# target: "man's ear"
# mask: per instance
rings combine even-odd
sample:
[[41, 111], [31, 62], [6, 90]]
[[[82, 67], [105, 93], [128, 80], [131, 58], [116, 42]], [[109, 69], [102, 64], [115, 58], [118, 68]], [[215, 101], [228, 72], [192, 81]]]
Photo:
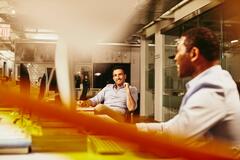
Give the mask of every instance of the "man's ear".
[[124, 74], [125, 79], [126, 81], [127, 76], [128, 75]]
[[191, 61], [193, 62], [199, 59], [200, 53], [198, 48], [197, 47], [193, 47], [191, 50], [190, 55]]

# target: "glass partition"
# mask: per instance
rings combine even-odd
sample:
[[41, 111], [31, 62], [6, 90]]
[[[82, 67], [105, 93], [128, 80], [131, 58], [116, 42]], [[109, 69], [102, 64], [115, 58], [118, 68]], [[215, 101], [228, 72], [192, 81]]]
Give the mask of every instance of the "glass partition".
[[[239, 69], [240, 65], [240, 29], [239, 31], [240, 25], [240, 15], [239, 10], [238, 12], [230, 13], [229, 13], [226, 15], [224, 15], [223, 28], [223, 50], [222, 63], [224, 68], [230, 72], [238, 86], [238, 89], [240, 89], [240, 73]], [[226, 7], [225, 7], [225, 10], [232, 10]], [[230, 6], [231, 8], [233, 7], [231, 6]]]
[[173, 59], [170, 59], [171, 56], [175, 55], [176, 49], [176, 42], [179, 36], [175, 35], [166, 35], [165, 38], [165, 61], [164, 59], [165, 64], [163, 68], [164, 70], [164, 82], [163, 87], [164, 85], [163, 96], [163, 120], [167, 120], [173, 117], [177, 112], [180, 105], [183, 94], [185, 91], [185, 85], [186, 81], [181, 79], [177, 77], [177, 71], [176, 66]]
[[[163, 111], [164, 115], [163, 119], [166, 120], [170, 119], [177, 114], [182, 98], [186, 91], [185, 85], [191, 78], [180, 79], [177, 75], [176, 64], [175, 66], [174, 60], [168, 57], [175, 55], [176, 47], [176, 41], [183, 32], [191, 28], [199, 26], [203, 26], [212, 29], [219, 38], [221, 46], [220, 50], [222, 51], [223, 36], [222, 29], [222, 6], [219, 6], [192, 19], [164, 33], [165, 35], [165, 55], [163, 75], [164, 79], [163, 98]], [[228, 57], [226, 61], [226, 68], [232, 70], [232, 72], [236, 72], [235, 64], [237, 63], [237, 59], [231, 59]], [[236, 61], [233, 65], [232, 61]], [[222, 56], [218, 58], [225, 57], [227, 56]], [[240, 77], [240, 76], [236, 75], [235, 77]], [[236, 55], [235, 53], [235, 57], [237, 57]]]
[[147, 45], [146, 57], [145, 80], [145, 95], [146, 99], [145, 105], [146, 105], [148, 109], [146, 110], [148, 111], [147, 115], [149, 116], [153, 116], [154, 114], [154, 92], [155, 84], [154, 86], [155, 80], [155, 67], [154, 69], [155, 63], [155, 37], [153, 36], [151, 36], [146, 39]]

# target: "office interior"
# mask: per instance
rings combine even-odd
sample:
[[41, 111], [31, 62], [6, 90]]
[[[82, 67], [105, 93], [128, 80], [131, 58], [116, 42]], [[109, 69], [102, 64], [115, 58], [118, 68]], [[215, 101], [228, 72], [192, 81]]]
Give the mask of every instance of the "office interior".
[[[177, 114], [183, 96], [185, 92], [185, 85], [190, 78], [182, 79], [177, 77], [176, 65], [173, 60], [169, 58], [175, 54], [177, 40], [182, 33], [191, 27], [202, 26], [207, 27], [213, 30], [219, 38], [221, 55], [220, 59], [222, 67], [230, 72], [237, 84], [240, 84], [240, 75], [239, 70], [240, 52], [240, 32], [239, 27], [240, 21], [239, 0], [174, 0], [170, 1], [164, 0], [153, 1], [141, 0], [118, 2], [120, 7], [132, 13], [124, 15], [126, 22], [121, 19], [121, 11], [111, 2], [107, 1], [114, 12], [119, 12], [114, 21], [122, 24], [117, 27], [110, 22], [103, 25], [97, 26], [100, 15], [90, 15], [94, 13], [90, 11], [84, 17], [82, 29], [79, 23], [74, 27], [71, 23], [65, 28], [60, 27], [54, 30], [53, 22], [44, 21], [45, 17], [41, 17], [40, 11], [30, 12], [36, 10], [43, 9], [42, 13], [54, 6], [56, 13], [62, 13], [58, 11], [72, 6], [81, 5], [82, 1], [78, 1], [75, 5], [68, 5], [72, 1], [61, 1], [57, 8], [57, 2], [37, 1], [32, 2], [25, 0], [21, 3], [14, 0], [1, 0], [0, 5], [0, 80], [1, 86], [7, 86], [12, 90], [20, 92], [20, 65], [24, 64], [29, 74], [30, 84], [30, 97], [39, 100], [41, 79], [44, 74], [48, 72], [48, 79], [55, 68], [55, 56], [56, 44], [60, 37], [61, 32], [65, 34], [76, 30], [80, 30], [75, 36], [82, 34], [84, 38], [70, 39], [73, 43], [69, 45], [68, 51], [72, 58], [72, 74], [76, 84], [77, 76], [83, 77], [87, 76], [89, 83], [89, 90], [84, 98], [89, 98], [95, 95], [108, 83], [113, 83], [111, 69], [115, 65], [123, 65], [127, 72], [127, 81], [138, 89], [138, 105], [131, 123], [146, 121], [156, 122], [167, 121]], [[30, 132], [34, 135], [32, 140], [31, 149], [27, 148], [26, 154], [13, 154], [7, 150], [2, 151], [8, 153], [0, 156], [12, 157], [23, 156], [27, 159], [35, 158], [39, 155], [31, 153], [42, 153], [43, 157], [49, 155], [49, 159], [63, 159], [66, 150], [74, 151], [70, 158], [80, 159], [83, 153], [88, 149], [80, 144], [87, 139], [77, 139], [78, 129], [74, 130], [70, 124], [66, 124], [57, 120], [42, 119], [29, 113], [24, 113], [16, 107], [9, 107], [2, 103], [0, 109], [4, 118], [10, 113], [10, 121], [17, 117], [26, 117], [27, 121], [31, 121], [33, 128]], [[51, 88], [51, 84], [46, 83], [48, 88], [43, 89], [44, 95], [42, 100], [50, 104], [55, 103], [58, 91]], [[77, 15], [70, 17], [73, 13], [65, 15], [55, 15], [50, 18], [56, 18], [56, 25], [63, 25], [59, 21], [69, 19], [66, 23], [79, 20]], [[80, 100], [83, 89], [82, 83], [75, 86], [75, 101]], [[56, 142], [45, 141], [44, 133], [51, 137], [70, 138], [61, 143], [57, 139]], [[119, 155], [111, 155], [110, 158], [135, 157], [131, 152]], [[95, 36], [109, 35], [97, 41], [93, 34], [99, 31], [106, 31]], [[92, 11], [96, 6], [91, 2], [83, 2], [83, 5], [91, 5]], [[89, 159], [102, 159], [96, 154], [92, 154]], [[88, 23], [88, 16], [97, 18]], [[138, 158], [150, 158], [142, 153]], [[50, 11], [41, 15], [55, 14]], [[81, 40], [86, 41], [82, 47]], [[95, 39], [90, 45], [91, 38]], [[101, 28], [94, 30], [94, 26]], [[50, 147], [44, 147], [47, 143]], [[105, 18], [110, 21], [110, 17]], [[38, 18], [43, 21], [38, 22]], [[113, 28], [118, 32], [113, 32]], [[21, 124], [17, 121], [16, 125]], [[60, 6], [62, 4], [67, 6]]]

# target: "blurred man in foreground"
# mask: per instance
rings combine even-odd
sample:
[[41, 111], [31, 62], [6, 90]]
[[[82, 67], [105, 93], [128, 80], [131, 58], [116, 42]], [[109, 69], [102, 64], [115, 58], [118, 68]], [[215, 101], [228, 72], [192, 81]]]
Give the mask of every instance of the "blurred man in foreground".
[[116, 84], [109, 84], [104, 87], [96, 96], [85, 101], [79, 101], [79, 106], [82, 107], [88, 107], [90, 106], [95, 107], [95, 113], [100, 114], [105, 114], [119, 121], [124, 121], [125, 115], [128, 111], [132, 111], [136, 109], [137, 105], [137, 91], [136, 87], [131, 86], [127, 83], [125, 82], [126, 78], [126, 74], [124, 68], [120, 66], [117, 66], [113, 68], [113, 79], [115, 83]]
[[239, 96], [236, 85], [230, 74], [227, 71], [223, 70], [219, 64], [220, 55], [218, 38], [216, 36], [212, 31], [203, 27], [191, 29], [183, 34], [180, 39], [177, 46], [177, 52], [174, 58], [177, 66], [178, 76], [181, 78], [191, 76], [193, 79], [186, 84], [187, 91], [184, 97], [183, 97], [179, 112], [176, 116], [167, 122], [157, 123], [138, 123], [136, 127], [140, 130], [172, 134], [181, 136], [189, 140], [197, 139], [201, 137], [212, 138], [229, 142], [235, 145], [240, 145], [240, 105]]

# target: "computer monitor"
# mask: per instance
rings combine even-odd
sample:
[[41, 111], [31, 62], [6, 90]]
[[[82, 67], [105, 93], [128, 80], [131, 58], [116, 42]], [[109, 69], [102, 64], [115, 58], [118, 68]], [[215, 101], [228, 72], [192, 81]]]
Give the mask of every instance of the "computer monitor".
[[56, 76], [57, 78], [59, 92], [61, 100], [64, 106], [68, 107], [70, 109], [75, 109], [74, 100], [75, 102], [75, 91], [74, 84], [73, 67], [73, 63], [71, 57], [71, 56], [68, 52], [68, 48], [66, 43], [61, 39], [60, 38], [56, 44], [55, 57]]

